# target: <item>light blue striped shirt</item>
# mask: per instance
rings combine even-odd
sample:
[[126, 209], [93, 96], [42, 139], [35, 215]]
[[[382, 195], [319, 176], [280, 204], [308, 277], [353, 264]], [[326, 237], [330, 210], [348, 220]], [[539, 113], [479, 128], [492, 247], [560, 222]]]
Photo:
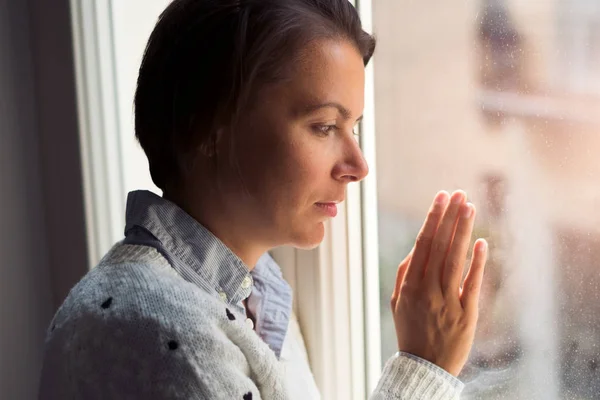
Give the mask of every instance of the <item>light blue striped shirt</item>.
[[244, 313], [243, 300], [247, 299], [248, 310], [256, 319], [255, 331], [279, 358], [288, 327], [292, 306], [292, 290], [282, 276], [280, 268], [268, 253], [262, 256], [252, 271], [226, 246], [206, 228], [175, 204], [149, 191], [134, 191], [129, 193], [127, 201], [125, 235], [124, 244], [141, 244], [156, 248], [182, 277], [207, 292], [221, 299], [226, 303]]

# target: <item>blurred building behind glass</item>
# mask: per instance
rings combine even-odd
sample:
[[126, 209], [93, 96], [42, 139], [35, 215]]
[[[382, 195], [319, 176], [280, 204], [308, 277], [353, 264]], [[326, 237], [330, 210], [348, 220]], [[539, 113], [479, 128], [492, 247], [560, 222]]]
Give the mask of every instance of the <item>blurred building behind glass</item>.
[[388, 303], [398, 262], [408, 253], [436, 191], [464, 188], [478, 209], [476, 236], [489, 238], [491, 250], [482, 296], [480, 323], [473, 352], [462, 377], [469, 382], [464, 398], [496, 399], [600, 399], [600, 160], [600, 3], [596, 0], [489, 0], [450, 2], [397, 0], [377, 0], [374, 4], [374, 29], [379, 41], [375, 62], [376, 128], [381, 272], [382, 346], [383, 360], [397, 349], [394, 330]]

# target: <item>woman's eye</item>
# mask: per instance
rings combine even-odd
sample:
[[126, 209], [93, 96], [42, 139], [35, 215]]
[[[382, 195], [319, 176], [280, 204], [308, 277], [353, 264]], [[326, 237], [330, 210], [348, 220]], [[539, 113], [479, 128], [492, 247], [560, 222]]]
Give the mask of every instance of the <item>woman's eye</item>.
[[318, 125], [314, 127], [314, 130], [319, 134], [323, 136], [326, 136], [333, 132], [337, 129], [337, 125]]

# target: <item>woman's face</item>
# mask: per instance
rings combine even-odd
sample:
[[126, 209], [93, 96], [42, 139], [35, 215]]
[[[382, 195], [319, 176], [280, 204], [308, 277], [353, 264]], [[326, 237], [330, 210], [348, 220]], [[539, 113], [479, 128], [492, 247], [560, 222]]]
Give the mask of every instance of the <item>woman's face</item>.
[[220, 187], [226, 187], [226, 207], [231, 217], [251, 231], [251, 235], [271, 247], [287, 244], [309, 249], [319, 244], [324, 236], [324, 221], [336, 215], [337, 204], [345, 199], [346, 184], [363, 179], [369, 171], [353, 132], [362, 115], [364, 102], [364, 64], [361, 56], [352, 44], [342, 41], [320, 41], [308, 46], [294, 66], [291, 79], [263, 88], [256, 97], [248, 114], [241, 117], [238, 127], [233, 134], [233, 157], [238, 163], [240, 176], [234, 168], [225, 174]]

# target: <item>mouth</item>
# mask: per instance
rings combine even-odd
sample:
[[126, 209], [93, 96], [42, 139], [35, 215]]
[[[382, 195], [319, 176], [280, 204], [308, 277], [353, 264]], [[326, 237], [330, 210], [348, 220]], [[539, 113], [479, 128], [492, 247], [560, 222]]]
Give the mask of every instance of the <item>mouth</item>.
[[339, 202], [321, 202], [315, 204], [319, 210], [326, 214], [327, 215], [332, 218], [336, 216], [338, 211], [337, 208], [337, 203]]

